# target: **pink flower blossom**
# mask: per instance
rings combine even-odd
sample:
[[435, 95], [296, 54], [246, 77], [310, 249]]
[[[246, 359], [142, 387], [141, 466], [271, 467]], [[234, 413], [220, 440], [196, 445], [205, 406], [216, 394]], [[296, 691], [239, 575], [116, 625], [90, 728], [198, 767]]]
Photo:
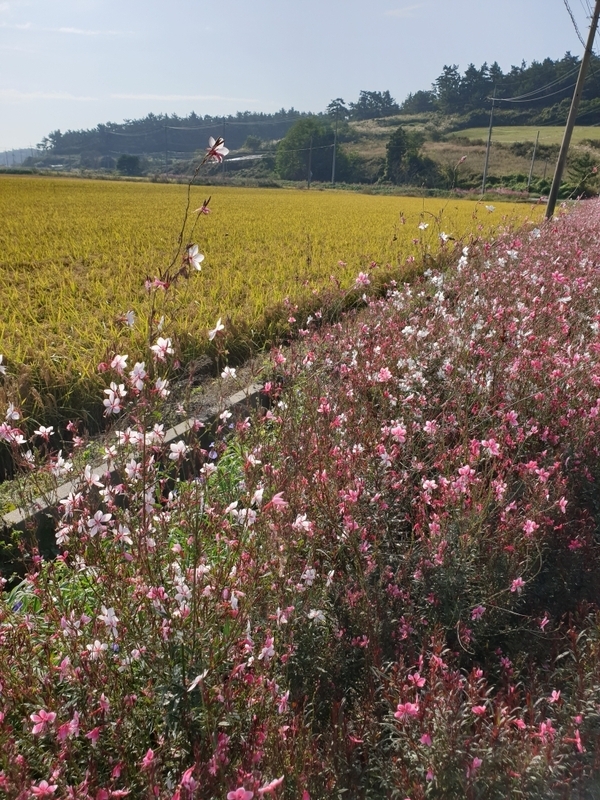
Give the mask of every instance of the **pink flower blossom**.
[[523, 525], [523, 529], [526, 536], [530, 537], [539, 528], [539, 524], [532, 520], [527, 519]]
[[46, 733], [46, 728], [54, 722], [56, 718], [56, 712], [49, 712], [44, 709], [40, 709], [37, 713], [32, 713], [30, 716], [31, 721], [35, 723], [32, 729], [32, 733], [35, 735], [40, 735]]
[[476, 705], [471, 708], [473, 714], [477, 716], [482, 717], [486, 714], [487, 710], [485, 706], [483, 705]]
[[480, 620], [483, 615], [487, 609], [482, 605], [479, 605], [472, 609], [471, 615], [471, 619], [475, 621]]
[[481, 766], [483, 762], [481, 758], [475, 757], [467, 768], [467, 777], [472, 777], [475, 773]]
[[39, 798], [43, 798], [52, 796], [55, 792], [58, 787], [58, 784], [50, 785], [46, 780], [42, 780], [38, 785], [32, 785], [30, 790], [32, 795]]
[[398, 704], [396, 712], [394, 714], [395, 718], [401, 721], [418, 716], [420, 708], [418, 703], [412, 703], [408, 702], [403, 704], [401, 703]]
[[409, 682], [412, 683], [415, 688], [421, 688], [426, 684], [426, 679], [422, 676], [421, 676], [419, 672], [414, 672], [416, 673], [409, 674], [408, 677]]
[[101, 727], [97, 726], [85, 734], [85, 738], [89, 739], [93, 747], [96, 747], [100, 735]]
[[284, 776], [282, 776], [273, 780], [269, 783], [264, 785], [258, 789], [257, 794], [262, 796], [262, 795], [274, 793], [277, 788], [282, 784], [284, 780]]
[[254, 792], [247, 790], [243, 787], [240, 787], [233, 791], [230, 791], [227, 795], [227, 800], [251, 800], [254, 796]]
[[399, 423], [390, 429], [390, 433], [396, 442], [400, 444], [404, 444], [406, 442], [407, 430], [404, 425]]
[[513, 593], [521, 594], [522, 590], [525, 585], [525, 581], [520, 576], [512, 581], [510, 591]]

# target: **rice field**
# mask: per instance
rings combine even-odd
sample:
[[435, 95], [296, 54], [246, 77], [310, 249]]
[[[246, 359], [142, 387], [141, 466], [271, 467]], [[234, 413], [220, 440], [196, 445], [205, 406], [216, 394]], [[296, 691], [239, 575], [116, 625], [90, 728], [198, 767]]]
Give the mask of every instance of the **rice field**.
[[[30, 176], [0, 176], [0, 351], [11, 375], [18, 377], [22, 401], [41, 417], [62, 410], [68, 413], [100, 396], [99, 362], [117, 353], [129, 352], [131, 360], [144, 357], [151, 299], [143, 284], [174, 260], [186, 205], [186, 188], [180, 185], [94, 181]], [[401, 279], [408, 261], [422, 262], [423, 254], [439, 250], [442, 232], [458, 240], [542, 217], [541, 208], [501, 203], [494, 210], [473, 201], [387, 197], [328, 192], [193, 186], [190, 207], [193, 212], [211, 194], [210, 215], [191, 215], [182, 242], [194, 241], [205, 256], [201, 271], [158, 299], [156, 314], [165, 318], [165, 334], [174, 337], [182, 363], [209, 348], [207, 332], [221, 316], [231, 345], [267, 340], [277, 307], [280, 321], [291, 315], [282, 303], [285, 298], [306, 308], [334, 283], [349, 289], [360, 272], [373, 274], [372, 261], [380, 272]], [[131, 330], [119, 323], [119, 317], [132, 309], [137, 319]]]

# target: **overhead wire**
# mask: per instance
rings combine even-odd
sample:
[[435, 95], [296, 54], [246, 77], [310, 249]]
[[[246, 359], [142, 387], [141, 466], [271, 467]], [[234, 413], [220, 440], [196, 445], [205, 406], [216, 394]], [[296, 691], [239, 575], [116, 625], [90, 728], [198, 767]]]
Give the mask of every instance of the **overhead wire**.
[[569, 4], [568, 0], [563, 0], [565, 6], [570, 17], [575, 30], [580, 42], [585, 50], [586, 44], [579, 30], [575, 17]]

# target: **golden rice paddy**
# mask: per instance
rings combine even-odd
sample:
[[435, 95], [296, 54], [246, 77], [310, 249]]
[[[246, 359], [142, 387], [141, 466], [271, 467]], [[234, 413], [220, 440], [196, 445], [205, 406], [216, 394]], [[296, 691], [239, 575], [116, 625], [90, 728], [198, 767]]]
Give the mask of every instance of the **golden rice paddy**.
[[[46, 405], [46, 412], [91, 401], [91, 395], [100, 389], [97, 363], [116, 353], [129, 353], [131, 362], [145, 357], [150, 299], [143, 282], [155, 276], [174, 259], [188, 196], [184, 186], [29, 176], [0, 176], [0, 351], [10, 374], [19, 378], [23, 403], [34, 397], [33, 407]], [[190, 215], [183, 242], [194, 241], [205, 256], [202, 269], [158, 299], [157, 314], [165, 317], [164, 335], [172, 336], [183, 361], [209, 348], [207, 332], [221, 316], [230, 335], [265, 341], [272, 312], [286, 298], [302, 307], [337, 282], [344, 288], [351, 287], [360, 271], [374, 276], [373, 261], [380, 272], [401, 279], [409, 257], [420, 263], [425, 252], [438, 252], [442, 232], [458, 240], [493, 234], [495, 229], [542, 217], [541, 209], [522, 204], [499, 203], [494, 210], [475, 201], [379, 196], [337, 192], [192, 186], [190, 210], [196, 209], [211, 194], [210, 215]], [[118, 317], [132, 309], [137, 319], [132, 331], [118, 322]], [[189, 230], [197, 219], [192, 239]]]

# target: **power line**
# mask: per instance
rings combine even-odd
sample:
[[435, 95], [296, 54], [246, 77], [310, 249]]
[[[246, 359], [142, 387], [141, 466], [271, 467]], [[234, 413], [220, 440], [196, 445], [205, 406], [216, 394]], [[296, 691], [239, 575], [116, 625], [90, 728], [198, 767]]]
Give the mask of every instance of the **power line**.
[[[579, 65], [578, 65], [560, 77], [541, 87], [511, 98], [495, 98], [498, 100], [506, 102], [519, 101], [530, 98], [534, 95], [539, 93], [560, 83], [575, 74], [579, 71]], [[492, 100], [489, 97], [487, 99]], [[537, 99], [543, 99], [542, 97]]]
[[[506, 102], [525, 103], [529, 103], [548, 98], [569, 90], [576, 86], [576, 82], [557, 90], [551, 93], [547, 94], [537, 97], [525, 97], [525, 99], [511, 98], [496, 98], [496, 102]], [[491, 100], [493, 98], [486, 98]]]
[[580, 42], [585, 49], [586, 44], [580, 32], [576, 21], [573, 13], [569, 4], [568, 0], [563, 0], [565, 6], [570, 17], [575, 30]]

